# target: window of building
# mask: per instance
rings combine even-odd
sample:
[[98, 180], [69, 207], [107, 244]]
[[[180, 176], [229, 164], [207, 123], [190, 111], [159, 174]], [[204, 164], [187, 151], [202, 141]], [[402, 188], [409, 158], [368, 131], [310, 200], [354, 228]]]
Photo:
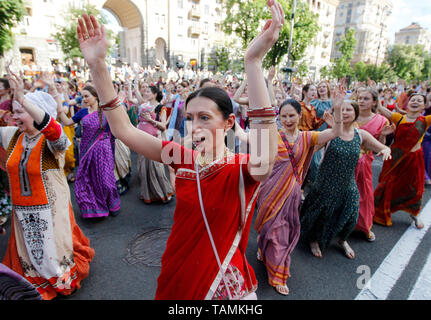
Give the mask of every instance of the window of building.
[[179, 26], [182, 26], [183, 24], [183, 17], [179, 16], [178, 15], [177, 21]]
[[209, 5], [205, 5], [204, 8], [204, 14], [209, 15], [210, 13]]
[[409, 44], [410, 40], [410, 36], [406, 36], [405, 43], [405, 44]]
[[183, 9], [183, 0], [177, 0], [177, 6], [179, 9]]

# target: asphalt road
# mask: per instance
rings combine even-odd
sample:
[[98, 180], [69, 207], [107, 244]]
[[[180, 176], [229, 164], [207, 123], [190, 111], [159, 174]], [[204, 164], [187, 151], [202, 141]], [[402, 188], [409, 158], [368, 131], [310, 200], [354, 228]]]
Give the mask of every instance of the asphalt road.
[[[156, 241], [152, 238], [142, 239], [151, 235], [166, 237], [173, 222], [175, 199], [167, 204], [155, 204], [147, 205], [139, 199], [139, 182], [136, 172], [136, 155], [132, 153], [132, 168], [131, 189], [121, 197], [121, 213], [117, 216], [94, 220], [82, 220], [73, 194], [73, 184], [71, 184], [72, 202], [77, 222], [90, 241], [96, 253], [90, 268], [89, 277], [82, 282], [82, 288], [69, 300], [150, 300], [154, 298], [160, 268], [158, 260], [164, 248], [164, 242], [160, 240]], [[322, 259], [312, 256], [308, 246], [300, 240], [292, 255], [291, 276], [287, 283], [291, 293], [287, 296], [282, 296], [268, 285], [265, 266], [256, 260], [257, 245], [256, 240], [256, 233], [252, 228], [247, 251], [247, 258], [254, 269], [258, 280], [257, 298], [264, 300], [354, 300], [360, 290], [356, 285], [359, 275], [357, 271], [359, 266], [368, 266], [373, 274], [403, 234], [411, 224], [411, 220], [406, 213], [393, 214], [393, 226], [389, 228], [377, 225], [372, 228], [377, 238], [374, 243], [366, 242], [362, 234], [354, 232], [349, 239], [350, 246], [355, 250], [356, 256], [354, 260], [347, 259], [335, 243], [326, 250]], [[428, 231], [387, 299], [406, 300], [408, 295], [425, 263], [431, 249], [431, 231]], [[0, 237], [0, 259], [4, 256], [10, 231], [10, 222], [7, 226], [8, 232], [6, 236]], [[149, 242], [147, 256], [153, 259], [149, 266], [143, 263], [142, 246]], [[381, 162], [376, 161], [373, 167], [375, 183], [380, 171]], [[424, 204], [428, 201], [431, 195], [431, 189], [427, 189], [424, 195]]]

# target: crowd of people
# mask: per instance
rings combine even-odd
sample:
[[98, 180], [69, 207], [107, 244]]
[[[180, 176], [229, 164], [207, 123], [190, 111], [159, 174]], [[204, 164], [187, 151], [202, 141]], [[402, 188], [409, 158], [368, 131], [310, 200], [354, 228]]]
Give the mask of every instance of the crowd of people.
[[[257, 257], [266, 267], [269, 285], [282, 295], [290, 294], [286, 281], [290, 276], [291, 255], [301, 237], [307, 242], [313, 255], [322, 258], [325, 249], [336, 238], [347, 258], [354, 259], [355, 253], [348, 243], [348, 236], [358, 229], [370, 243], [377, 238], [372, 229], [374, 223], [391, 226], [391, 215], [398, 211], [408, 212], [417, 228], [423, 228], [420, 214], [424, 189], [431, 181], [431, 87], [428, 82], [384, 84], [324, 80], [317, 83], [296, 78], [291, 82], [277, 78], [275, 66], [264, 75], [261, 61], [277, 40], [284, 21], [284, 11], [276, 1], [267, 0], [272, 16], [258, 36], [249, 44], [244, 56], [245, 74], [240, 78], [227, 71], [221, 78], [201, 73], [186, 76], [182, 73], [166, 78], [135, 65], [121, 79], [115, 78], [105, 62], [108, 45], [105, 29], [91, 16], [85, 15], [79, 20], [77, 33], [82, 53], [89, 68], [89, 79], [49, 72], [28, 78], [8, 67], [6, 76], [0, 80], [0, 233], [6, 233], [2, 226], [9, 218], [11, 231], [5, 257], [0, 265], [0, 293], [8, 292], [9, 297], [54, 299], [57, 295], [72, 295], [88, 275], [95, 252], [76, 221], [71, 202], [69, 183], [75, 183], [74, 191], [81, 218], [92, 219], [118, 215], [121, 211], [121, 196], [128, 191], [131, 174], [138, 174], [140, 182], [140, 198], [145, 203], [176, 201], [173, 226], [163, 257], [155, 299], [256, 299], [256, 276], [245, 255], [254, 213], [258, 248]], [[372, 166], [375, 156], [383, 158], [383, 165], [377, 188], [373, 188]], [[138, 153], [137, 168], [132, 170], [131, 152]]]

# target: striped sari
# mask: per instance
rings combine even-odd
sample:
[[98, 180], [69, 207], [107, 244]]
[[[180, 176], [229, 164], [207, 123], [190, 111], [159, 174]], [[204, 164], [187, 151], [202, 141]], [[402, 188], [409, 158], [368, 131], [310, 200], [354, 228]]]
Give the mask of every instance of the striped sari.
[[254, 228], [259, 232], [258, 249], [267, 269], [269, 284], [272, 286], [285, 285], [287, 279], [290, 275], [290, 255], [298, 242], [300, 234], [300, 225], [299, 208], [301, 201], [301, 187], [310, 164], [319, 133], [314, 131], [301, 131], [295, 143], [289, 144], [280, 130], [278, 149], [278, 155], [272, 172], [269, 178], [262, 183], [257, 202], [258, 213]]

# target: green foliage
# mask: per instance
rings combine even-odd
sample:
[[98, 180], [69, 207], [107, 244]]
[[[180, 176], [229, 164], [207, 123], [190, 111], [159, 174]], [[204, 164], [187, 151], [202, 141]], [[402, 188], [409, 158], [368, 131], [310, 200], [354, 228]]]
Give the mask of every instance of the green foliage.
[[[271, 13], [266, 7], [266, 0], [225, 0], [225, 7], [227, 14], [226, 18], [222, 24], [224, 32], [228, 34], [234, 34], [241, 39], [242, 48], [245, 49], [253, 38], [257, 36], [261, 29], [264, 21], [271, 18]], [[295, 62], [300, 60], [304, 57], [307, 46], [310, 45], [313, 39], [319, 30], [318, 21], [318, 16], [310, 11], [307, 3], [298, 0], [295, 15], [293, 38], [291, 50], [292, 65], [295, 66]], [[288, 52], [290, 33], [290, 21], [292, 10], [292, 1], [288, 0], [279, 0], [284, 10], [286, 21], [280, 33], [279, 39], [266, 56], [263, 63], [265, 68], [279, 65]]]
[[[312, 43], [313, 39], [319, 31], [320, 27], [317, 22], [318, 20], [318, 15], [311, 12], [307, 3], [301, 1], [297, 1], [297, 5], [295, 13], [295, 17], [291, 50], [291, 57], [292, 65], [302, 72], [307, 72], [308, 70], [304, 64], [297, 65], [296, 62], [300, 61], [305, 55], [307, 47]], [[290, 36], [292, 9], [292, 1], [288, 0], [281, 0], [279, 1], [282, 6], [286, 16], [286, 22], [281, 31], [277, 42], [267, 54], [264, 61], [264, 66], [267, 68], [278, 65], [288, 52]]]
[[226, 18], [222, 23], [222, 29], [227, 35], [235, 34], [241, 41], [242, 48], [246, 49], [250, 41], [257, 36], [263, 19], [265, 15], [266, 0], [224, 0], [224, 7], [227, 14]]
[[431, 52], [424, 54], [424, 56], [423, 67], [421, 71], [420, 81], [421, 80], [430, 80], [431, 78]]
[[418, 79], [422, 77], [422, 71], [424, 66], [426, 74], [428, 66], [424, 65], [426, 56], [423, 45], [412, 45], [396, 44], [388, 50], [387, 61], [389, 65], [395, 72], [398, 77], [405, 80], [409, 81], [414, 79]]
[[11, 30], [17, 22], [18, 22], [23, 18], [26, 13], [22, 0], [1, 0], [0, 5], [0, 56], [3, 56], [5, 52], [13, 47], [14, 42], [13, 35]]
[[223, 46], [215, 49], [215, 50], [208, 60], [208, 64], [214, 67], [217, 71], [224, 72], [230, 69], [230, 61], [229, 56], [230, 56], [228, 48], [227, 48]]
[[337, 48], [341, 55], [338, 59], [335, 59], [331, 71], [331, 75], [335, 78], [340, 79], [346, 76], [353, 76], [353, 69], [351, 66], [351, 60], [352, 60], [356, 44], [355, 33], [355, 29], [348, 29], [345, 35], [341, 40], [336, 43]]
[[[78, 57], [82, 59], [82, 54], [79, 47], [79, 42], [77, 36], [77, 24], [78, 18], [82, 16], [84, 12], [85, 13], [94, 15], [101, 24], [106, 23], [106, 21], [100, 13], [95, 6], [86, 2], [81, 6], [76, 6], [70, 3], [67, 9], [63, 14], [64, 20], [69, 22], [63, 25], [56, 25], [57, 32], [53, 36], [59, 43], [62, 50], [66, 58], [66, 60]], [[112, 39], [113, 37], [112, 31], [107, 30], [109, 39]]]

